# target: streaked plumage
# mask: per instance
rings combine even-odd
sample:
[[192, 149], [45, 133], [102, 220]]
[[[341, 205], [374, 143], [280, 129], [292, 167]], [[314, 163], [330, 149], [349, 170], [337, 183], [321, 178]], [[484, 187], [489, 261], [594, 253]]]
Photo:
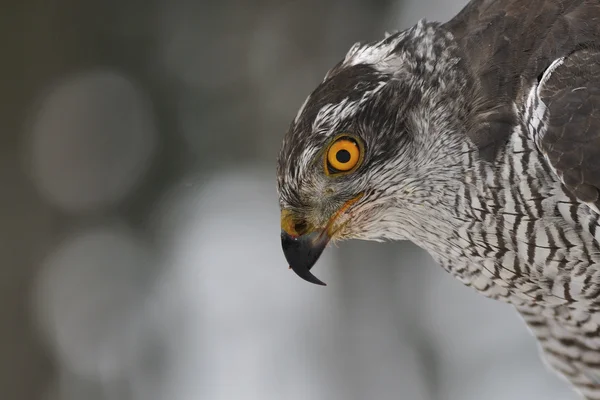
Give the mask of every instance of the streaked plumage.
[[[278, 164], [278, 184], [281, 205], [284, 248], [293, 268], [310, 280], [308, 271], [327, 242], [320, 239], [318, 249], [303, 260], [303, 252], [315, 244], [304, 239], [319, 232], [337, 239], [411, 240], [429, 252], [450, 274], [485, 295], [515, 305], [538, 340], [549, 365], [568, 379], [588, 400], [600, 398], [600, 2], [579, 0], [474, 0], [446, 24], [420, 22], [414, 27], [374, 43], [355, 45], [304, 103], [285, 137]], [[331, 176], [323, 172], [322, 154], [336, 134], [353, 133], [364, 143], [364, 160], [354, 172]]]

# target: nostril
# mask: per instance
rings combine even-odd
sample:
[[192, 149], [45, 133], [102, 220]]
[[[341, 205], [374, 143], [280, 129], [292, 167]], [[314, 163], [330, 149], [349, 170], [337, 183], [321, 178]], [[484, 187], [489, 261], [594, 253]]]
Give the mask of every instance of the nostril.
[[299, 220], [294, 222], [294, 228], [295, 232], [299, 235], [303, 235], [308, 229], [308, 225], [306, 221], [304, 220]]

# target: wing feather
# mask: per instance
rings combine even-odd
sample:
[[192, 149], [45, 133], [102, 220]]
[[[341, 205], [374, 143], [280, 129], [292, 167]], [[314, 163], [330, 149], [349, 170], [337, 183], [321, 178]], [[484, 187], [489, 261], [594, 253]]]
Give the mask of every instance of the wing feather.
[[558, 175], [565, 186], [580, 200], [586, 203], [598, 213], [600, 208], [600, 51], [592, 48], [578, 50], [561, 60], [548, 76], [543, 78], [538, 91], [540, 100], [546, 105], [545, 126], [536, 142], [548, 162]]
[[591, 43], [597, 43], [600, 38], [600, 0], [473, 0], [455, 17], [443, 25], [454, 36], [463, 52], [463, 57], [479, 88], [471, 120], [467, 125], [467, 135], [480, 150], [481, 157], [493, 163], [498, 150], [503, 148], [515, 123], [513, 106], [522, 102], [538, 79], [556, 59], [567, 56]]

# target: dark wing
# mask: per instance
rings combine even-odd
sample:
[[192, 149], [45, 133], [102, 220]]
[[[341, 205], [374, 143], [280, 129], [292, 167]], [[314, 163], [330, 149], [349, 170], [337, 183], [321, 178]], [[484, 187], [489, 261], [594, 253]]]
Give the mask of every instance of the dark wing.
[[479, 87], [478, 97], [468, 132], [469, 138], [478, 146], [484, 159], [493, 162], [495, 152], [488, 153], [488, 149], [496, 150], [503, 147], [516, 123], [513, 105], [522, 103], [532, 86], [536, 85], [538, 79], [556, 59], [567, 56], [590, 43], [598, 42], [600, 35], [600, 0], [473, 0], [455, 17], [442, 26], [453, 34], [463, 52], [463, 58]]
[[517, 101], [539, 75], [548, 68], [553, 61], [574, 51], [582, 44], [598, 40], [600, 36], [600, 2], [596, 0], [472, 0], [459, 14], [442, 26], [451, 32], [460, 45], [475, 77], [480, 81], [483, 96], [489, 97], [488, 101], [512, 102]]
[[540, 150], [566, 187], [578, 198], [589, 205], [598, 213], [600, 208], [600, 51], [592, 48], [579, 50], [556, 62], [543, 78], [538, 89], [540, 99], [546, 107], [543, 126], [536, 141]]

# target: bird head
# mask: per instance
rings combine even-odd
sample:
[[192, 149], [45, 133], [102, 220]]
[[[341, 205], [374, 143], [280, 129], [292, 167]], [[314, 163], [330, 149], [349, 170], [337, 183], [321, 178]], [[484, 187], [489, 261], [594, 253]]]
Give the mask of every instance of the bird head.
[[460, 75], [460, 63], [453, 52], [452, 37], [436, 24], [422, 21], [411, 29], [391, 35], [380, 41], [366, 44], [355, 44], [340, 63], [328, 72], [324, 80], [306, 99], [284, 138], [278, 161], [277, 175], [281, 214], [281, 237], [283, 250], [290, 267], [302, 278], [312, 283], [324, 284], [309, 271], [330, 241], [347, 239], [382, 240], [413, 239], [425, 219], [431, 222], [436, 217], [431, 213], [440, 199], [439, 195], [453, 178], [454, 167], [465, 143], [457, 138], [463, 116], [467, 111], [458, 98], [467, 95], [465, 82]]

